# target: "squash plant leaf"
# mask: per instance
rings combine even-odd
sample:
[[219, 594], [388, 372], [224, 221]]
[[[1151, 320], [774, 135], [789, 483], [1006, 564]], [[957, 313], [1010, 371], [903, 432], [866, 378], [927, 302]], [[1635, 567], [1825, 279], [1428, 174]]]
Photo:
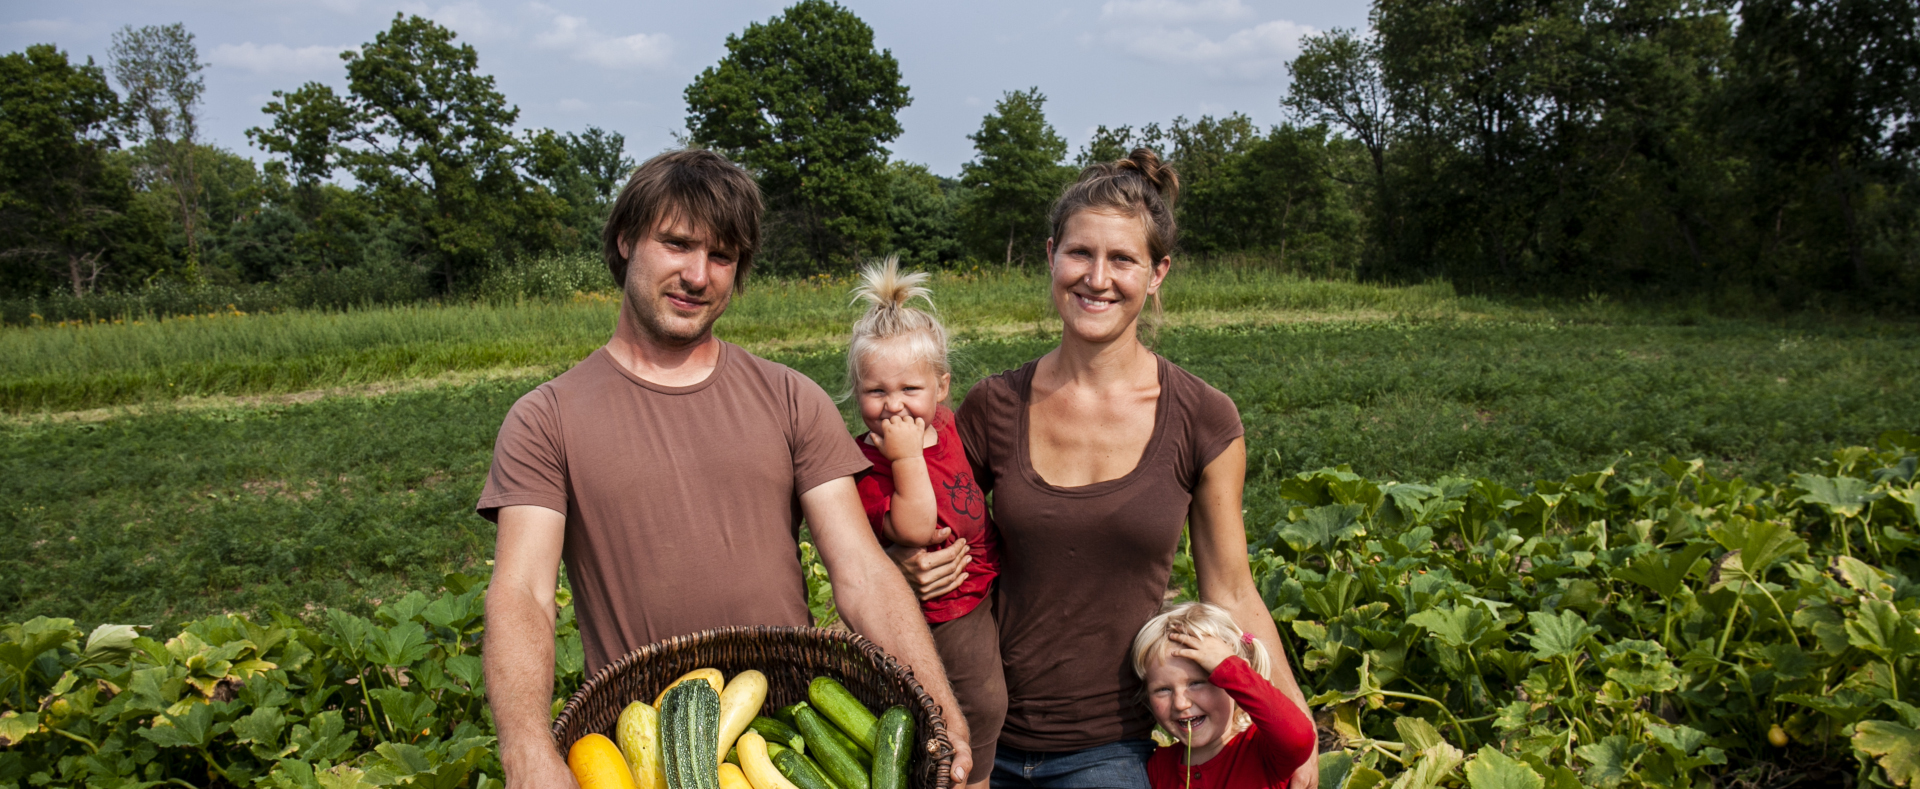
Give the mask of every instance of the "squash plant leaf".
[[1803, 492], [1793, 500], [1796, 503], [1812, 504], [1837, 517], [1846, 518], [1855, 518], [1874, 500], [1881, 498], [1885, 495], [1870, 492], [1871, 485], [1867, 481], [1850, 477], [1830, 477], [1806, 474], [1795, 474], [1794, 486]]
[[1807, 548], [1806, 542], [1796, 535], [1788, 524], [1769, 520], [1753, 520], [1736, 516], [1709, 528], [1709, 535], [1729, 551], [1738, 551], [1739, 569], [1729, 572], [1730, 562], [1722, 564], [1722, 581], [1755, 582], [1763, 579], [1768, 569], [1778, 560], [1797, 555], [1804, 555]]
[[1910, 656], [1920, 652], [1920, 634], [1912, 623], [1906, 620], [1893, 604], [1884, 600], [1868, 598], [1861, 601], [1857, 617], [1848, 619], [1845, 625], [1849, 643], [1890, 662], [1897, 658]]
[[1470, 789], [1542, 789], [1545, 781], [1535, 770], [1524, 763], [1503, 754], [1491, 745], [1482, 747], [1465, 767], [1465, 773]]
[[1550, 660], [1565, 655], [1575, 654], [1582, 650], [1588, 638], [1601, 632], [1600, 628], [1590, 625], [1576, 612], [1562, 610], [1558, 616], [1540, 611], [1529, 612], [1528, 619], [1535, 633], [1528, 636], [1536, 657], [1542, 660]]
[[1615, 734], [1604, 737], [1600, 742], [1575, 748], [1575, 755], [1592, 765], [1585, 776], [1587, 782], [1591, 785], [1605, 788], [1618, 785], [1626, 779], [1646, 750], [1646, 745], [1633, 742], [1624, 736]]
[[39, 728], [39, 717], [37, 713], [22, 714], [13, 710], [0, 711], [0, 748], [9, 748], [23, 741], [29, 736], [37, 732]]
[[1317, 549], [1325, 550], [1337, 542], [1353, 537], [1365, 535], [1365, 527], [1358, 522], [1366, 507], [1360, 504], [1331, 504], [1305, 510], [1300, 519], [1279, 529], [1279, 536], [1298, 553]]
[[1613, 571], [1612, 577], [1648, 587], [1663, 598], [1669, 598], [1676, 593], [1694, 565], [1712, 546], [1708, 543], [1693, 543], [1674, 552], [1654, 551], [1643, 554], [1627, 565]]
[[1407, 622], [1424, 628], [1446, 645], [1458, 648], [1470, 648], [1479, 645], [1499, 632], [1496, 619], [1484, 608], [1477, 606], [1431, 608], [1408, 617]]
[[1920, 731], [1893, 722], [1876, 720], [1860, 722], [1856, 727], [1852, 742], [1855, 750], [1869, 757], [1877, 757], [1877, 761], [1894, 785], [1904, 787], [1920, 787]]

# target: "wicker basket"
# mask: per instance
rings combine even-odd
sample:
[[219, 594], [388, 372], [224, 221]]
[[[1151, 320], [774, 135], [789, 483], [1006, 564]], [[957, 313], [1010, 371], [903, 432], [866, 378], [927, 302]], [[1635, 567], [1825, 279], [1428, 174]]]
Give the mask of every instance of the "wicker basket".
[[767, 709], [805, 701], [807, 686], [815, 676], [831, 676], [840, 680], [855, 697], [875, 711], [902, 704], [914, 716], [916, 747], [910, 771], [913, 786], [919, 789], [950, 789], [953, 749], [939, 708], [913, 677], [911, 670], [858, 634], [814, 628], [757, 626], [717, 628], [658, 642], [635, 651], [602, 669], [571, 697], [552, 726], [552, 736], [564, 752], [579, 738], [595, 732], [611, 737], [619, 714], [632, 700], [651, 702], [667, 683], [696, 668], [715, 667], [728, 676], [751, 668], [764, 672], [768, 681]]

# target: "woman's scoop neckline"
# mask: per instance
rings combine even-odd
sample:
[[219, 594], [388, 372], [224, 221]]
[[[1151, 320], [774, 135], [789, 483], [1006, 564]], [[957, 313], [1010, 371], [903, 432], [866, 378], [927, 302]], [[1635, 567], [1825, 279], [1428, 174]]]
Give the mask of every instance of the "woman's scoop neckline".
[[1161, 391], [1155, 402], [1153, 432], [1132, 469], [1122, 476], [1081, 486], [1058, 486], [1045, 480], [1033, 466], [1031, 456], [1030, 414], [1033, 382], [1037, 375], [1039, 359], [1031, 362], [1016, 392], [1019, 402], [1017, 453], [1022, 476], [1036, 488], [1060, 495], [1071, 496], [1098, 496], [1126, 486], [1144, 473], [1160, 450], [1166, 429], [1169, 404], [1167, 380], [1170, 361], [1154, 352], [1157, 380]]

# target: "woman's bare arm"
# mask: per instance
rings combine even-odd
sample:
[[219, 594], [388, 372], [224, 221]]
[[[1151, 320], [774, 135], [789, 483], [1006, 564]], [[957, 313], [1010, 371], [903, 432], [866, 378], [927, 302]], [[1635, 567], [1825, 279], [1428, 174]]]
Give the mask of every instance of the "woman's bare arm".
[[[1237, 439], [1204, 468], [1189, 511], [1190, 536], [1200, 599], [1226, 609], [1241, 628], [1263, 642], [1274, 661], [1272, 680], [1278, 689], [1301, 706], [1311, 720], [1311, 711], [1298, 684], [1277, 629], [1253, 579], [1248, 560], [1242, 506], [1246, 459], [1245, 439]], [[1311, 760], [1292, 777], [1291, 789], [1315, 789], [1318, 785], [1317, 765]]]

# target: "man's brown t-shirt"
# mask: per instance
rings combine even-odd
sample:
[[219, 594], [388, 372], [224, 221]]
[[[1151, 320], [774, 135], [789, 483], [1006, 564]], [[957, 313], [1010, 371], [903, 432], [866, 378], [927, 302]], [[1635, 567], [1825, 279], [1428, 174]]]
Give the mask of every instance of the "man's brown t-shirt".
[[1001, 532], [1002, 561], [995, 602], [1009, 704], [1000, 743], [1022, 750], [1041, 752], [1074, 751], [1150, 734], [1153, 721], [1139, 697], [1140, 682], [1131, 669], [1129, 649], [1136, 632], [1161, 608], [1177, 546], [1202, 469], [1245, 432], [1232, 399], [1163, 358], [1158, 358], [1160, 390], [1152, 436], [1134, 470], [1122, 477], [1077, 488], [1049, 485], [1031, 466], [1027, 417], [1035, 363], [982, 380], [970, 391], [957, 415], [958, 427], [979, 484], [993, 492], [992, 514]]
[[800, 373], [722, 342], [717, 366], [704, 382], [679, 388], [650, 383], [627, 372], [603, 349], [524, 396], [510, 409], [498, 437], [491, 471], [476, 510], [495, 522], [500, 507], [534, 504], [566, 514], [563, 555], [590, 675], [628, 652], [659, 640], [725, 625], [808, 625], [810, 619], [797, 548], [800, 493], [869, 467], [832, 402], [818, 385]]

